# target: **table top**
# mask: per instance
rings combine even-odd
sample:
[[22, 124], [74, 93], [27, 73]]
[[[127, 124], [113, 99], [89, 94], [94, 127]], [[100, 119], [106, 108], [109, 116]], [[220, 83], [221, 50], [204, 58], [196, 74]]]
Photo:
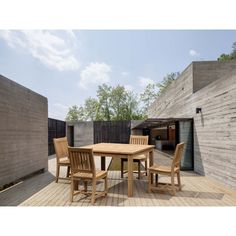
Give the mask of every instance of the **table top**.
[[96, 144], [84, 146], [81, 148], [93, 148], [93, 152], [96, 153], [103, 153], [118, 154], [133, 155], [138, 153], [141, 152], [152, 150], [154, 147], [154, 145], [139, 145], [129, 144], [111, 143], [100, 143]]

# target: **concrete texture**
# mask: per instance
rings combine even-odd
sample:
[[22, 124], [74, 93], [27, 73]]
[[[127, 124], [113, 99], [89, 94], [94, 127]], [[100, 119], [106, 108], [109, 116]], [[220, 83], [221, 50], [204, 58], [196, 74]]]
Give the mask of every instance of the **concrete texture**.
[[[236, 110], [236, 61], [229, 62], [194, 62], [189, 66], [149, 108], [148, 113], [148, 118], [153, 118], [157, 117], [162, 118], [173, 117], [194, 118], [194, 172], [211, 177], [229, 185], [236, 187]], [[196, 114], [196, 107], [202, 108], [202, 113]]]
[[44, 97], [10, 80], [5, 77], [0, 75], [0, 164], [0, 187], [4, 185], [12, 182], [32, 173], [42, 169], [47, 170], [48, 166], [48, 109], [47, 98]]
[[93, 144], [94, 142], [94, 135], [93, 122], [91, 121], [79, 121], [77, 122], [66, 122], [67, 131], [67, 135], [68, 139], [71, 134], [68, 128], [68, 126], [73, 126], [74, 128], [74, 146], [76, 147]]

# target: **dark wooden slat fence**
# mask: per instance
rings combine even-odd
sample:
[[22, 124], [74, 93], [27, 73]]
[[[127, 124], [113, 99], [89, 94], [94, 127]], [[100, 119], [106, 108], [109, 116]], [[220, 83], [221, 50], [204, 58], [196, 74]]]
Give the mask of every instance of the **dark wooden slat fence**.
[[129, 141], [129, 137], [131, 133], [131, 121], [94, 121], [94, 143], [106, 142], [109, 143], [128, 143]]
[[50, 118], [48, 118], [48, 155], [52, 155], [55, 154], [54, 146], [53, 142], [53, 138], [58, 138], [67, 136], [66, 135], [66, 122], [63, 121]]

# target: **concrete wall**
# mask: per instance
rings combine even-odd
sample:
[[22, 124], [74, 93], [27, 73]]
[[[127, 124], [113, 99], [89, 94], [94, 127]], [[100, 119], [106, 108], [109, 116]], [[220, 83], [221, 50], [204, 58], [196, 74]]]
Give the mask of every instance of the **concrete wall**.
[[[193, 62], [188, 68], [194, 68], [194, 73], [189, 73], [189, 86], [198, 84], [196, 81], [204, 80], [204, 78], [211, 78], [212, 81], [204, 87], [195, 91], [195, 93], [190, 94], [181, 98], [175, 99], [177, 93], [184, 82], [182, 74], [175, 82], [175, 85], [169, 89], [155, 101], [149, 109], [149, 117], [179, 117], [194, 118], [194, 170], [198, 173], [212, 177], [236, 188], [236, 60], [229, 62]], [[195, 114], [196, 107], [202, 107], [202, 114]], [[168, 101], [168, 106], [163, 105]], [[213, 68], [214, 64], [215, 70]]]
[[[168, 89], [169, 90], [164, 91], [160, 97], [149, 107], [148, 112], [148, 117], [151, 118], [163, 118], [176, 117], [176, 113], [178, 113], [178, 118], [181, 117], [186, 117], [185, 111], [180, 112], [181, 108], [188, 105], [188, 100], [190, 96], [191, 96], [193, 92], [192, 69], [192, 64], [186, 68], [178, 78], [178, 79], [171, 84]], [[167, 111], [169, 112], [164, 112]]]
[[0, 75], [0, 164], [0, 186], [10, 183], [20, 178], [42, 169], [48, 169], [48, 109], [47, 98], [44, 97], [10, 80]]
[[[93, 122], [87, 122], [79, 121], [77, 122], [67, 122], [66, 125], [67, 127], [70, 126], [74, 126], [74, 146], [77, 147], [93, 144], [94, 142], [94, 135]], [[71, 135], [68, 133], [68, 127], [67, 129], [67, 136], [69, 139], [68, 135]]]
[[131, 135], [143, 135], [143, 130], [142, 129], [140, 130], [134, 129], [133, 131], [133, 128], [143, 122], [143, 120], [131, 120]]
[[194, 77], [193, 84], [193, 92], [195, 92], [199, 90], [214, 81], [221, 78], [226, 74], [232, 73], [230, 72], [234, 70], [235, 70], [235, 61], [222, 62], [220, 61], [207, 61], [205, 62], [194, 62], [193, 65], [193, 79]]

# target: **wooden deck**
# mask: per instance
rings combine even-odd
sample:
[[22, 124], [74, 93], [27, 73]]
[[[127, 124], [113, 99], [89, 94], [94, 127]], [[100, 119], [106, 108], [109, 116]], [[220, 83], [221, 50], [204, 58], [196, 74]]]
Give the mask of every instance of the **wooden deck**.
[[[134, 195], [131, 199], [127, 197], [127, 178], [121, 179], [119, 171], [109, 171], [108, 174], [109, 192], [106, 198], [103, 197], [96, 200], [95, 206], [236, 206], [236, 190], [218, 183], [206, 177], [198, 175], [193, 172], [181, 172], [181, 177], [183, 188], [182, 192], [177, 192], [176, 196], [172, 196], [167, 192], [157, 192], [149, 194], [146, 192], [147, 188], [147, 179], [143, 178], [142, 180], [135, 179], [134, 184]], [[69, 181], [64, 181], [60, 180], [58, 184], [54, 182], [55, 176], [55, 159], [51, 156], [49, 159], [49, 171], [30, 178], [15, 186], [0, 193], [0, 205], [3, 206], [91, 206], [89, 197], [77, 195], [73, 204], [69, 200], [69, 190], [70, 186]], [[154, 161], [164, 164], [170, 164], [170, 159], [159, 154], [161, 153], [155, 153]], [[97, 185], [98, 189], [102, 189], [103, 187], [102, 182]], [[167, 177], [161, 177], [160, 180], [165, 181]], [[97, 167], [99, 167], [99, 160], [96, 161]]]

